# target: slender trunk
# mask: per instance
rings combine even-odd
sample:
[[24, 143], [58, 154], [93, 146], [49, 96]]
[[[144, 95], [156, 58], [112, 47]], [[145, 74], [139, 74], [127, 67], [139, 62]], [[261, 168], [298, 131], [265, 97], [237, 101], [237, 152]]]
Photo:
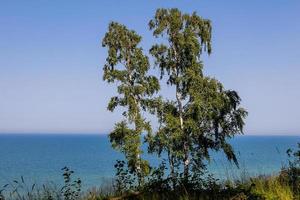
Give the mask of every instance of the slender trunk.
[[181, 99], [181, 95], [179, 91], [178, 86], [176, 86], [176, 97], [179, 109], [179, 110], [180, 126], [183, 131], [183, 109]]
[[[189, 156], [189, 149], [187, 139], [184, 137], [183, 147], [184, 155], [183, 161], [184, 165], [184, 179], [187, 179], [189, 175], [189, 163], [190, 165]], [[182, 132], [184, 135], [183, 124], [183, 110], [181, 94], [180, 95], [178, 84], [176, 86], [176, 97], [179, 110], [180, 126]]]
[[188, 144], [185, 140], [184, 145], [184, 155], [185, 153], [184, 158], [184, 179], [187, 180], [189, 176], [189, 163], [190, 165], [189, 154]]
[[138, 184], [140, 187], [143, 183], [143, 177], [141, 171], [141, 162], [140, 153], [138, 153], [137, 156], [137, 161], [136, 165], [138, 180]]
[[[190, 165], [189, 156], [189, 149], [188, 142], [186, 137], [184, 137], [183, 146], [184, 156], [183, 160], [184, 166], [184, 179], [186, 179], [187, 181], [189, 174], [189, 163]], [[182, 133], [183, 134], [184, 134], [183, 119], [183, 111], [182, 98], [181, 94], [179, 90], [179, 85], [180, 84], [176, 83], [176, 97], [179, 110], [180, 126]], [[178, 56], [177, 51], [174, 45], [172, 46], [174, 53], [176, 62], [177, 64], [179, 60]], [[178, 77], [179, 77], [179, 70], [176, 65], [175, 68], [175, 76]], [[174, 34], [172, 34], [173, 39], [174, 38]]]
[[[140, 152], [140, 146], [141, 145], [137, 146], [136, 163], [135, 165], [138, 179], [138, 185], [140, 186], [143, 182], [143, 178], [141, 168], [141, 156], [139, 152]], [[128, 76], [129, 82], [132, 88], [134, 85], [134, 81], [132, 79], [132, 74], [129, 66], [131, 61], [130, 57], [129, 57], [125, 60], [127, 60], [127, 66], [129, 77]], [[137, 125], [138, 116], [138, 112], [136, 112], [134, 116], [134, 128], [136, 133], [140, 132], [139, 131]], [[139, 107], [138, 106], [138, 102], [136, 96], [133, 95], [132, 98], [133, 96], [135, 106]], [[139, 138], [140, 140], [140, 136], [138, 136]]]
[[[143, 177], [141, 167], [141, 159], [140, 150], [140, 146], [141, 145], [137, 146], [136, 163], [136, 168], [138, 179], [138, 185], [141, 186], [139, 185], [143, 184]], [[137, 121], [138, 115], [137, 112], [134, 120], [135, 120], [134, 126], [135, 124], [135, 130], [137, 134], [140, 130], [138, 130]], [[134, 99], [136, 103], [136, 99], [134, 97]], [[139, 138], [140, 140], [140, 135], [138, 136]]]

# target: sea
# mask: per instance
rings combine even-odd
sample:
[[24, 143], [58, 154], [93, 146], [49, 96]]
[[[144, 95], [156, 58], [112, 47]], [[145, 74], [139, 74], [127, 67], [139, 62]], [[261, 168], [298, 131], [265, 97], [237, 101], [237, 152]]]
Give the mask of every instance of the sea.
[[[118, 160], [122, 160], [124, 155], [112, 149], [107, 135], [103, 134], [20, 134], [0, 134], [0, 188], [6, 184], [22, 178], [30, 184], [63, 183], [62, 168], [66, 166], [74, 171], [73, 177], [82, 179], [82, 188], [97, 187], [113, 178], [115, 173], [114, 163]], [[297, 143], [300, 142], [300, 136], [249, 136], [245, 135], [236, 137], [230, 141], [234, 148], [239, 162], [239, 168], [226, 160], [224, 153], [220, 152], [211, 152], [211, 158], [208, 163], [208, 173], [212, 174], [219, 179], [238, 179], [245, 176], [272, 175], [277, 174], [281, 168], [287, 165], [288, 159], [286, 152], [288, 148], [297, 149]], [[164, 159], [151, 155], [145, 155], [144, 158], [148, 160], [154, 166]]]

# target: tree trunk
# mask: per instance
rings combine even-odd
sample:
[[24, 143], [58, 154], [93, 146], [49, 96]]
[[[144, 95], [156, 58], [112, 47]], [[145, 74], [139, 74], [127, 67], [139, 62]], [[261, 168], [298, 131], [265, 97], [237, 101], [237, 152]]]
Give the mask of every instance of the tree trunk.
[[184, 145], [184, 154], [185, 152], [184, 159], [184, 179], [187, 180], [189, 176], [189, 163], [190, 165], [189, 156], [189, 151], [187, 142], [185, 140]]
[[[184, 179], [187, 179], [189, 175], [189, 163], [190, 165], [189, 156], [189, 149], [187, 140], [186, 137], [183, 143], [184, 159], [183, 157], [184, 171]], [[181, 95], [179, 91], [178, 84], [176, 86], [176, 97], [179, 110], [180, 126], [182, 133], [183, 134], [184, 134], [183, 125], [183, 111], [182, 100]]]
[[[190, 165], [189, 156], [189, 150], [187, 138], [184, 137], [183, 146], [184, 156], [183, 160], [184, 166], [184, 179], [188, 180], [187, 179], [189, 175], [189, 163]], [[179, 90], [179, 85], [180, 84], [176, 83], [176, 97], [179, 110], [180, 126], [182, 134], [184, 134], [183, 117], [183, 111], [182, 98], [181, 94]], [[179, 63], [179, 59], [177, 53], [177, 51], [174, 45], [173, 44], [172, 48], [174, 52], [176, 63]], [[179, 70], [176, 65], [175, 68], [175, 74], [173, 74], [177, 77], [179, 77]], [[174, 36], [176, 35], [172, 34], [172, 38], [176, 37]]]
[[[138, 185], [141, 186], [139, 185], [143, 184], [143, 178], [141, 166], [141, 156], [139, 152], [140, 150], [140, 146], [137, 146], [138, 149], [137, 150], [136, 158], [137, 160], [135, 165], [138, 179]], [[127, 67], [128, 69], [128, 78], [129, 83], [131, 86], [132, 88], [134, 85], [134, 83], [132, 79], [132, 73], [129, 67]], [[134, 127], [137, 134], [139, 131], [137, 126], [138, 114], [139, 116], [138, 112], [136, 112], [133, 121], [134, 119]], [[138, 107], [138, 102], [136, 96], [132, 95], [133, 99], [136, 106]], [[131, 61], [129, 56], [127, 59], [127, 66], [130, 66], [130, 63]], [[139, 136], [140, 138], [140, 135]]]
[[143, 183], [143, 177], [141, 171], [141, 162], [140, 164], [141, 160], [139, 152], [137, 155], [137, 161], [136, 165], [138, 180], [138, 184], [140, 187]]
[[[136, 159], [137, 159], [136, 164], [136, 168], [138, 179], [138, 184], [139, 186], [142, 185], [144, 180], [143, 179], [142, 171], [141, 166], [141, 159], [140, 150], [140, 146], [137, 146], [137, 150]], [[137, 122], [138, 114], [136, 113], [135, 119], [133, 120], [135, 120], [134, 124], [136, 133], [137, 133], [141, 132], [138, 129]], [[136, 102], [136, 98], [134, 98], [135, 104]], [[139, 138], [140, 140], [140, 135], [138, 136]]]

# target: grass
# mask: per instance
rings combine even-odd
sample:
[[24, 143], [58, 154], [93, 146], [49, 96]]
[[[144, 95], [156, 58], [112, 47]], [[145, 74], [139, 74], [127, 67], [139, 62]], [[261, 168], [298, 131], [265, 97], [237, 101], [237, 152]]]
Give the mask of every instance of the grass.
[[252, 193], [262, 197], [264, 199], [277, 200], [292, 200], [294, 199], [294, 195], [290, 187], [290, 186], [285, 183], [280, 182], [279, 178], [277, 177], [270, 177], [266, 179], [258, 178], [257, 178], [252, 181], [254, 184], [255, 185], [252, 190]]
[[5, 186], [4, 190], [1, 191], [1, 200], [99, 200], [110, 199], [115, 200], [122, 199], [145, 200], [158, 200], [162, 199], [183, 200], [262, 200], [299, 200], [300, 196], [294, 195], [291, 188], [287, 183], [283, 182], [280, 176], [258, 176], [241, 181], [239, 180], [234, 181], [230, 180], [224, 181], [222, 183], [216, 182], [208, 188], [191, 190], [183, 186], [179, 187], [174, 190], [157, 191], [157, 192], [150, 190], [146, 187], [142, 188], [138, 191], [127, 190], [121, 194], [116, 192], [115, 186], [112, 182], [108, 182], [100, 187], [98, 188], [93, 188], [77, 195], [65, 196], [65, 191], [77, 191], [74, 185], [70, 184], [66, 187], [60, 188], [53, 184], [43, 185], [40, 187], [34, 184], [29, 186], [27, 186], [22, 176], [20, 180], [16, 180]]
[[[246, 171], [242, 171], [241, 175], [234, 179], [228, 177], [226, 181], [221, 181], [209, 175], [199, 177], [193, 181], [183, 184], [182, 180], [176, 180], [178, 184], [173, 187], [171, 181], [160, 176], [153, 176], [147, 183], [140, 187], [127, 185], [132, 183], [128, 174], [119, 173], [120, 177], [117, 176], [115, 181], [106, 181], [98, 188], [93, 188], [86, 191], [81, 191], [81, 180], [73, 178], [73, 171], [66, 167], [62, 168], [64, 184], [61, 188], [54, 184], [50, 184], [39, 186], [35, 184], [27, 185], [23, 177], [8, 184], [4, 185], [2, 189], [0, 187], [0, 200], [102, 200], [106, 199], [117, 200], [123, 199], [132, 200], [220, 200], [300, 200], [300, 150], [295, 153], [295, 159], [289, 161], [289, 166], [283, 168], [278, 175], [268, 176], [262, 176], [250, 177]], [[120, 172], [126, 172], [119, 168]]]

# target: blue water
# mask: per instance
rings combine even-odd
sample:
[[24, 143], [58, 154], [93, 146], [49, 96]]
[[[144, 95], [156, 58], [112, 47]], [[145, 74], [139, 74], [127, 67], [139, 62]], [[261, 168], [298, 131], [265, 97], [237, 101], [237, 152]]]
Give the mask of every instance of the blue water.
[[[111, 147], [106, 135], [15, 135], [7, 134], [5, 135], [0, 135], [0, 186], [8, 182], [23, 176], [29, 182], [43, 183], [52, 181], [58, 183], [62, 182], [61, 171], [62, 167], [67, 166], [74, 170], [76, 176], [82, 179], [84, 188], [96, 186], [114, 175], [114, 164], [116, 159], [122, 159], [122, 155], [114, 151]], [[250, 175], [267, 174], [273, 174], [279, 171], [281, 167], [287, 162], [286, 150], [289, 148], [296, 148], [297, 142], [300, 142], [300, 136], [240, 136], [235, 138], [231, 141], [237, 153], [240, 164], [240, 169], [238, 169], [227, 162], [222, 153], [214, 153], [209, 166], [209, 170], [217, 177], [236, 178], [245, 171]], [[153, 164], [157, 163], [155, 157], [151, 156], [146, 156]]]

